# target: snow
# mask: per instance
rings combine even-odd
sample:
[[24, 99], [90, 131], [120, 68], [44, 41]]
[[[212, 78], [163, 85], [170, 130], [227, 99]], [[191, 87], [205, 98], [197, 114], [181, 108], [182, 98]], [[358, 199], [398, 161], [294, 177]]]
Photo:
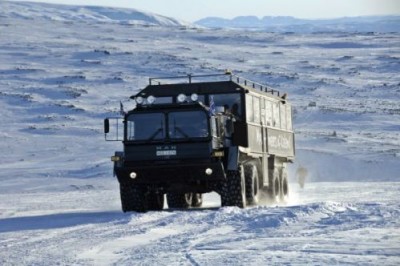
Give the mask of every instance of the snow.
[[79, 179], [59, 178], [56, 189], [40, 187], [30, 191], [9, 191], [0, 195], [0, 261], [1, 265], [56, 264], [110, 265], [117, 264], [198, 265], [291, 264], [371, 264], [396, 265], [399, 261], [399, 221], [400, 207], [397, 198], [400, 188], [399, 183], [342, 183], [338, 182], [308, 183], [303, 191], [292, 183], [291, 200], [286, 206], [261, 206], [242, 210], [234, 207], [218, 208], [220, 201], [215, 193], [205, 195], [210, 207], [185, 211], [177, 210], [139, 214], [133, 213], [125, 214], [120, 211], [118, 190], [115, 180], [104, 178], [83, 180]]
[[[124, 23], [128, 20], [116, 13], [135, 14], [140, 11], [99, 8], [89, 10], [84, 7], [8, 2], [1, 1], [0, 13], [0, 159], [0, 265], [132, 265], [206, 265], [333, 264], [398, 265], [400, 261], [399, 243], [400, 139], [400, 50], [398, 33], [321, 33], [305, 34], [238, 31], [192, 28], [160, 23]], [[245, 209], [221, 208], [218, 195], [213, 193], [205, 195], [205, 207], [200, 209], [124, 214], [120, 208], [118, 182], [112, 175], [111, 155], [122, 146], [117, 142], [105, 142], [102, 127], [105, 116], [118, 116], [120, 99], [128, 110], [134, 104], [128, 98], [147, 84], [149, 77], [180, 75], [190, 73], [203, 74], [220, 73], [228, 68], [242, 76], [271, 86], [288, 93], [294, 107], [294, 121], [296, 133], [296, 163], [290, 166], [290, 197], [287, 203], [280, 206], [262, 206]], [[304, 189], [298, 188], [296, 171], [300, 165], [309, 172]]]

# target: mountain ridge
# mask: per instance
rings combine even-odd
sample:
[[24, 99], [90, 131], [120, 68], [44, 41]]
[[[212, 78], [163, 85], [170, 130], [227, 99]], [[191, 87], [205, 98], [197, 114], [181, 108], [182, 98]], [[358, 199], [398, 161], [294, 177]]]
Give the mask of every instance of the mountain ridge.
[[227, 19], [219, 17], [209, 17], [196, 21], [195, 24], [205, 27], [212, 28], [255, 29], [279, 32], [291, 31], [296, 32], [325, 32], [338, 31], [361, 32], [400, 32], [400, 15], [388, 15], [386, 16], [370, 16], [348, 17], [329, 19], [302, 19], [289, 16], [265, 16], [261, 18], [254, 16], [239, 16], [231, 19]]
[[3, 1], [0, 11], [0, 16], [5, 18], [16, 17], [28, 19], [42, 19], [56, 21], [63, 21], [67, 22], [72, 21], [98, 22], [103, 23], [118, 23], [134, 25], [156, 26], [179, 27], [188, 27], [195, 26], [190, 23], [173, 18], [154, 13], [131, 8], [105, 7], [102, 6], [70, 5], [43, 3], [24, 1], [19, 2]]

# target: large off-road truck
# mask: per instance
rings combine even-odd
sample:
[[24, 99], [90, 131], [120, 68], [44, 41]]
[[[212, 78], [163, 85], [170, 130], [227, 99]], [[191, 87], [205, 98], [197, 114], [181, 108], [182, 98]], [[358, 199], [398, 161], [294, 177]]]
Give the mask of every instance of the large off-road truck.
[[[119, 180], [122, 210], [142, 212], [163, 209], [165, 194], [169, 208], [181, 208], [200, 207], [202, 203], [202, 194], [214, 191], [221, 195], [221, 206], [235, 206], [243, 208], [249, 205], [257, 205], [263, 196], [275, 202], [285, 200], [289, 192], [286, 164], [294, 160], [295, 152], [294, 135], [292, 125], [292, 108], [286, 96], [268, 87], [239, 77], [229, 72], [219, 75], [191, 75], [180, 77], [150, 79], [148, 86], [130, 98], [136, 102], [136, 106], [119, 118], [108, 118], [104, 120], [104, 129], [106, 140], [111, 140], [110, 123], [118, 125], [113, 130], [123, 132], [123, 151], [119, 151], [111, 158], [114, 163], [114, 173]], [[173, 83], [163, 83], [172, 79]]]

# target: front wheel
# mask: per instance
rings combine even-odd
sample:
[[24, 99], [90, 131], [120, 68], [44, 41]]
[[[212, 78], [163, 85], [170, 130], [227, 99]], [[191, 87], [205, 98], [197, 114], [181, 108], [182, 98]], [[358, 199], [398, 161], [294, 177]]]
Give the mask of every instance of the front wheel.
[[222, 206], [236, 206], [240, 208], [246, 208], [246, 198], [245, 177], [242, 165], [238, 170], [232, 171], [227, 171], [227, 179], [224, 184], [221, 194], [221, 200]]
[[128, 212], [132, 211], [141, 212], [146, 212], [148, 209], [148, 207], [147, 192], [145, 188], [139, 185], [131, 183], [120, 183], [120, 191], [121, 203], [123, 212]]

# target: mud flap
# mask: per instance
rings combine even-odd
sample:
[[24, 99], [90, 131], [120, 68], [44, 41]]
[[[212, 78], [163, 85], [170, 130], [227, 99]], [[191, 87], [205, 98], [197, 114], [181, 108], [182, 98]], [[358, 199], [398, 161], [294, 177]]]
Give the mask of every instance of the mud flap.
[[228, 161], [227, 170], [229, 170], [236, 171], [238, 167], [238, 157], [239, 155], [238, 146], [231, 146], [230, 148], [229, 146], [228, 157]]

